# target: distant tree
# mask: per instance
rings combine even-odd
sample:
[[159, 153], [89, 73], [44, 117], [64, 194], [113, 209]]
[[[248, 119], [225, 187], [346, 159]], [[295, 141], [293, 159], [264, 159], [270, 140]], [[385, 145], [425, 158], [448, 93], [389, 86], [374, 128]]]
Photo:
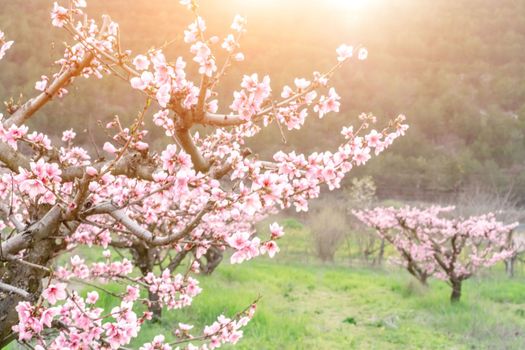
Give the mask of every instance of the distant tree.
[[435, 206], [425, 209], [405, 207], [399, 209], [391, 208], [377, 208], [370, 210], [356, 211], [355, 215], [366, 224], [376, 229], [379, 235], [391, 243], [398, 251], [407, 270], [424, 285], [428, 277], [432, 275], [447, 282], [452, 287], [451, 302], [460, 301], [462, 283], [482, 267], [487, 267], [506, 259], [514, 254], [512, 247], [508, 247], [508, 237], [517, 224], [506, 225], [497, 221], [493, 213], [466, 219], [449, 219], [439, 215], [452, 211], [454, 207], [440, 207]]
[[310, 222], [309, 226], [312, 232], [314, 246], [316, 254], [323, 262], [333, 262], [335, 257], [335, 253], [340, 246], [348, 230], [346, 218], [346, 213], [341, 209], [326, 200], [324, 205], [319, 210], [311, 212], [309, 220]]
[[[519, 222], [525, 219], [523, 208], [519, 207], [517, 197], [514, 192], [512, 187], [505, 191], [488, 190], [479, 186], [473, 185], [461, 192], [456, 200], [457, 204], [456, 210], [457, 214], [464, 217], [481, 215], [488, 212], [494, 213], [495, 217], [500, 221], [505, 222]], [[514, 274], [515, 265], [519, 258], [525, 251], [525, 237], [521, 231], [513, 230], [509, 235], [506, 248], [511, 248], [513, 252], [512, 256], [508, 257], [505, 261], [505, 268], [508, 276], [513, 278]]]
[[362, 230], [362, 223], [352, 215], [352, 211], [356, 210], [369, 209], [376, 200], [376, 186], [371, 176], [365, 176], [360, 178], [353, 178], [349, 187], [345, 194], [347, 199], [346, 204], [347, 208], [348, 220], [355, 232], [354, 239], [357, 243], [361, 254], [366, 261], [375, 255], [373, 260], [373, 264], [381, 264], [383, 259], [385, 246], [385, 240], [380, 237], [378, 245], [377, 235], [371, 232]]
[[[64, 7], [55, 2], [51, 14], [52, 24], [70, 34], [74, 41], [57, 62], [57, 72], [51, 76], [41, 76], [35, 84], [38, 95], [22, 104], [12, 100], [6, 102], [6, 118], [0, 118], [0, 230], [0, 348], [16, 339], [29, 349], [121, 349], [138, 336], [141, 326], [162, 309], [177, 309], [188, 306], [201, 291], [195, 276], [203, 267], [201, 259], [215, 260], [214, 250], [234, 249], [230, 261], [238, 264], [264, 253], [272, 257], [279, 249], [276, 242], [284, 233], [279, 224], [271, 224], [269, 237], [256, 237], [252, 229], [255, 223], [282, 209], [293, 207], [306, 212], [310, 199], [317, 198], [323, 184], [331, 190], [338, 188], [345, 175], [354, 167], [364, 164], [373, 152], [380, 153], [407, 129], [402, 116], [390, 122], [388, 128], [363, 135], [371, 120], [367, 117], [356, 131], [349, 127], [343, 129], [344, 141], [335, 152], [326, 151], [307, 154], [276, 152], [271, 161], [262, 160], [250, 152], [244, 142], [272, 123], [288, 129], [301, 128], [312, 109], [321, 118], [340, 109], [339, 95], [328, 83], [334, 72], [353, 57], [366, 59], [367, 50], [343, 45], [337, 49], [337, 64], [325, 74], [315, 73], [312, 80], [297, 78], [292, 86], [285, 86], [279, 97], [272, 95], [269, 76], [245, 75], [226, 114], [218, 114], [217, 86], [232, 64], [245, 58], [239, 50], [239, 40], [245, 31], [246, 19], [236, 16], [229, 33], [220, 44], [217, 36], [206, 36], [206, 23], [198, 14], [195, 0], [180, 0], [181, 4], [192, 11], [194, 20], [184, 32], [184, 41], [189, 45], [192, 67], [181, 57], [169, 60], [159, 47], [135, 56], [121, 46], [120, 27], [106, 15], [100, 26], [85, 13], [86, 1], [72, 0]], [[49, 103], [66, 96], [77, 77], [102, 78], [107, 74], [116, 75], [144, 95], [144, 107], [129, 127], [116, 117], [104, 130], [111, 139], [102, 145], [103, 154], [91, 153], [75, 144], [75, 132], [67, 129], [55, 143], [46, 135], [24, 125]], [[185, 344], [187, 349], [214, 349], [226, 343], [236, 343], [242, 335], [241, 329], [254, 316], [254, 304], [228, 318], [222, 315], [199, 335], [192, 335], [192, 325], [179, 323], [174, 332], [177, 339], [171, 342], [162, 334], [140, 349], [168, 349]], [[147, 141], [146, 114], [154, 104], [159, 106], [152, 121], [163, 130], [169, 145], [155, 152]], [[103, 248], [95, 261], [86, 261], [77, 255], [67, 259], [69, 250], [82, 246]], [[102, 309], [98, 292], [112, 296], [120, 304], [112, 309]], [[13, 43], [0, 34], [0, 56], [8, 55]], [[221, 47], [226, 53], [225, 63], [219, 66], [212, 50], [219, 51]], [[185, 271], [175, 272], [170, 266], [188, 258]], [[208, 133], [199, 134], [190, 130], [197, 125], [209, 127]], [[85, 295], [79, 292], [79, 286], [96, 288]], [[55, 268], [51, 266], [59, 257], [67, 261]], [[117, 291], [103, 285], [113, 281]], [[58, 127], [59, 121], [48, 120], [48, 124]], [[188, 73], [196, 71], [193, 81]]]

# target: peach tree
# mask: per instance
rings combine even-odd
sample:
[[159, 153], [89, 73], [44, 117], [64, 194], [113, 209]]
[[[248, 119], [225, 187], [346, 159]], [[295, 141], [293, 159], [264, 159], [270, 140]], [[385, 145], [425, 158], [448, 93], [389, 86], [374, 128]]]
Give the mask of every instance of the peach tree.
[[[245, 75], [229, 106], [220, 108], [217, 98], [221, 79], [234, 63], [245, 59], [239, 44], [246, 27], [246, 19], [237, 15], [226, 38], [209, 35], [195, 1], [180, 0], [194, 17], [183, 35], [190, 58], [166, 57], [160, 47], [135, 55], [121, 46], [119, 25], [105, 15], [99, 23], [88, 17], [85, 0], [72, 0], [65, 4], [54, 3], [51, 13], [51, 24], [69, 33], [72, 40], [56, 63], [56, 74], [41, 77], [35, 84], [36, 95], [23, 104], [7, 103], [0, 124], [0, 347], [14, 340], [31, 349], [122, 349], [138, 336], [142, 325], [160, 315], [160, 311], [186, 308], [201, 291], [196, 276], [201, 270], [201, 258], [213, 249], [217, 251], [232, 250], [231, 263], [240, 263], [263, 254], [273, 256], [279, 249], [276, 241], [284, 234], [278, 223], [271, 224], [268, 237], [257, 236], [253, 224], [283, 209], [294, 207], [299, 211], [307, 211], [309, 199], [318, 198], [322, 185], [335, 190], [349, 171], [370, 159], [372, 153], [379, 154], [407, 129], [402, 115], [390, 121], [384, 129], [367, 131], [376, 118], [363, 113], [359, 128], [343, 128], [341, 145], [335, 150], [308, 154], [276, 152], [271, 159], [261, 159], [248, 149], [245, 141], [261, 132], [270, 124], [276, 124], [282, 129], [300, 129], [310, 114], [316, 114], [321, 118], [340, 109], [340, 98], [329, 80], [335, 71], [354, 58], [366, 59], [367, 49], [343, 45], [336, 50], [337, 60], [332, 69], [324, 73], [315, 72], [310, 79], [299, 78], [276, 94], [272, 89], [269, 76]], [[104, 127], [110, 139], [101, 146], [105, 155], [97, 157], [88, 146], [75, 143], [75, 130], [65, 130], [57, 140], [25, 125], [46, 105], [67, 96], [68, 90], [78, 78], [102, 78], [108, 75], [115, 76], [143, 94], [144, 107], [130, 125], [124, 125], [117, 117]], [[255, 303], [234, 314], [218, 316], [216, 321], [195, 335], [191, 325], [180, 323], [174, 329], [175, 338], [171, 340], [161, 334], [143, 345], [140, 349], [211, 349], [237, 342], [255, 310]], [[160, 150], [149, 146], [145, 117], [152, 108], [154, 124], [163, 130], [168, 145]], [[100, 257], [94, 261], [85, 261], [74, 250], [83, 247], [100, 247]], [[118, 306], [105, 310], [99, 301], [100, 293], [107, 293], [118, 301]], [[17, 47], [0, 33], [0, 59]], [[182, 258], [188, 261], [183, 271], [175, 271]], [[214, 53], [220, 50], [226, 54], [223, 62], [219, 62]], [[206, 133], [199, 134], [194, 128], [199, 125], [208, 126]], [[190, 65], [198, 73], [189, 77]], [[106, 288], [108, 283], [121, 289]]]
[[433, 206], [425, 209], [406, 207], [397, 209], [392, 207], [384, 208], [380, 207], [368, 210], [354, 211], [357, 218], [367, 225], [375, 229], [380, 237], [391, 243], [400, 255], [402, 263], [410, 274], [426, 285], [429, 277], [434, 276], [447, 282], [452, 289], [451, 301], [455, 302], [460, 300], [463, 281], [471, 277], [481, 268], [491, 266], [514, 255], [514, 248], [509, 243], [509, 239], [517, 223], [508, 225], [496, 220], [494, 213], [466, 218], [450, 218], [443, 215], [452, 211], [455, 207], [445, 207]]

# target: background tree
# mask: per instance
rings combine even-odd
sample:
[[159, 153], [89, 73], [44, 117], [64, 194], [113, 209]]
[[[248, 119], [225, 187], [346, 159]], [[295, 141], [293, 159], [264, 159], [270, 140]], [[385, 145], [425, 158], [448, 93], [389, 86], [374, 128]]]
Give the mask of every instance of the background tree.
[[398, 209], [381, 207], [370, 210], [356, 211], [355, 215], [366, 224], [376, 229], [379, 235], [389, 241], [398, 251], [405, 266], [409, 272], [424, 284], [429, 276], [433, 275], [447, 282], [452, 287], [451, 302], [460, 301], [462, 282], [470, 277], [478, 270], [483, 267], [488, 267], [513, 255], [513, 247], [508, 245], [508, 237], [517, 224], [506, 225], [496, 220], [493, 213], [466, 219], [449, 219], [439, 216], [454, 209], [453, 207], [433, 207], [422, 209], [406, 207]]
[[315, 210], [312, 210], [309, 221], [309, 226], [312, 232], [314, 247], [317, 256], [324, 262], [334, 262], [335, 253], [340, 246], [348, 231], [348, 227], [346, 219], [346, 213], [341, 209], [337, 207], [333, 207], [326, 201], [324, 201], [319, 209]]

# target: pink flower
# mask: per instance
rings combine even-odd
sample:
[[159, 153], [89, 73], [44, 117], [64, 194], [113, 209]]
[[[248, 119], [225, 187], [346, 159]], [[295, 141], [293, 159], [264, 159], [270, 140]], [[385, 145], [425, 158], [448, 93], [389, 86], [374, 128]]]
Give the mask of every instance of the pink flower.
[[234, 31], [241, 32], [245, 31], [245, 27], [247, 22], [245, 18], [239, 15], [236, 15], [232, 24], [231, 27]]
[[49, 302], [52, 305], [56, 304], [57, 301], [66, 299], [67, 295], [66, 290], [66, 284], [64, 283], [58, 283], [56, 284], [50, 284], [48, 288], [45, 289], [42, 293], [43, 298]]
[[117, 149], [109, 142], [105, 142], [103, 146], [103, 150], [111, 154], [115, 154], [117, 151]]
[[339, 46], [336, 51], [338, 56], [337, 58], [339, 62], [342, 62], [351, 57], [352, 57], [353, 53], [353, 47], [345, 44]]
[[53, 9], [51, 13], [52, 22], [53, 26], [59, 27], [63, 27], [66, 22], [69, 18], [67, 9], [61, 6], [60, 7], [56, 1], [54, 5]]
[[374, 128], [369, 134], [365, 136], [365, 138], [368, 144], [368, 146], [373, 148], [377, 147], [381, 145], [381, 139], [383, 135], [380, 133], [378, 133]]
[[235, 49], [237, 45], [235, 38], [232, 34], [229, 34], [225, 39], [221, 46], [223, 48], [228, 52], [233, 52]]
[[157, 90], [156, 97], [158, 102], [160, 106], [164, 108], [167, 107], [167, 106], [171, 99], [171, 85], [168, 83], [163, 85]]
[[239, 250], [244, 248], [249, 242], [250, 234], [247, 232], [236, 232], [231, 236], [226, 239], [226, 242], [233, 248]]
[[339, 100], [341, 100], [339, 96], [336, 92], [334, 88], [330, 88], [329, 92], [328, 97], [322, 96], [318, 104], [314, 107], [314, 111], [319, 113], [319, 118], [323, 118], [326, 113], [333, 112], [339, 112], [340, 104]]
[[148, 71], [146, 71], [142, 73], [140, 77], [135, 77], [131, 78], [130, 82], [132, 87], [139, 90], [143, 90], [147, 88], [153, 81], [154, 77], [152, 73]]
[[35, 85], [35, 89], [40, 91], [44, 91], [46, 88], [49, 80], [47, 76], [42, 75], [41, 78], [41, 80], [36, 82]]
[[11, 48], [11, 47], [14, 42], [15, 41], [9, 41], [0, 46], [0, 61], [4, 57], [7, 50]]
[[142, 55], [139, 55], [134, 58], [133, 63], [136, 69], [139, 70], [146, 70], [149, 68], [150, 64], [150, 62], [146, 56]]
[[98, 173], [97, 169], [91, 166], [87, 166], [89, 167], [86, 167], [86, 174], [88, 174], [88, 175], [93, 177], [98, 175]]
[[97, 291], [92, 291], [88, 293], [86, 299], [86, 303], [91, 304], [95, 304], [99, 298], [99, 295]]
[[182, 323], [180, 323], [178, 324], [179, 328], [180, 329], [184, 331], [188, 331], [194, 328], [194, 327], [195, 326]]
[[192, 0], [179, 0], [179, 2], [181, 5], [186, 6], [190, 11], [192, 7]]
[[137, 287], [131, 286], [127, 286], [127, 290], [126, 294], [123, 299], [124, 301], [128, 302], [132, 302], [136, 300], [139, 296], [139, 290]]
[[235, 61], [240, 62], [245, 60], [245, 58], [244, 54], [239, 52], [240, 53], [235, 54], [233, 57]]
[[140, 151], [144, 151], [148, 149], [149, 147], [149, 145], [148, 144], [144, 142], [139, 141], [135, 143], [135, 148]]
[[270, 230], [272, 239], [277, 239], [283, 236], [284, 234], [284, 228], [277, 223], [275, 222], [270, 225]]
[[5, 41], [5, 35], [1, 30], [0, 33], [0, 61], [4, 56], [6, 51], [11, 48], [11, 47], [14, 42], [15, 41]]
[[62, 135], [62, 140], [63, 142], [67, 142], [71, 141], [76, 137], [76, 133], [72, 130], [74, 129], [70, 129], [65, 131], [64, 131]]
[[274, 241], [268, 241], [262, 245], [260, 249], [262, 254], [268, 253], [269, 257], [272, 258], [276, 255], [275, 254], [279, 252], [279, 249], [277, 243]]

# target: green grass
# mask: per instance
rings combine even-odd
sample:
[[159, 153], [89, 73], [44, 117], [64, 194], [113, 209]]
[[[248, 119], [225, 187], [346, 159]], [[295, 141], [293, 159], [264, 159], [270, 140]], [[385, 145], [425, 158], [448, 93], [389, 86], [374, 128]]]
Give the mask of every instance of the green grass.
[[[237, 349], [469, 349], [525, 349], [525, 278], [522, 270], [518, 278], [508, 279], [499, 265], [464, 283], [462, 301], [454, 306], [449, 303], [450, 288], [443, 282], [432, 280], [428, 288], [421, 287], [406, 271], [397, 268], [375, 269], [359, 266], [343, 266], [352, 254], [344, 244], [339, 251], [336, 265], [321, 265], [313, 255], [308, 231], [295, 220], [284, 221], [288, 234], [280, 243], [282, 252], [273, 260], [261, 258], [238, 265], [230, 265], [226, 260], [212, 276], [198, 276], [203, 291], [187, 309], [164, 312], [162, 323], [144, 325], [139, 337], [129, 347], [134, 348], [160, 334], [164, 334], [170, 340], [174, 339], [172, 333], [179, 322], [196, 324], [195, 335], [204, 325], [213, 323], [220, 313], [230, 316], [245, 308], [260, 295], [261, 299], [255, 318], [245, 329], [245, 336], [237, 345]], [[118, 302], [114, 298], [102, 294], [97, 306], [109, 309]], [[92, 261], [99, 255], [93, 249], [79, 251], [80, 255]]]
[[[165, 334], [168, 339], [173, 339], [172, 332], [179, 322], [196, 324], [202, 326], [212, 323], [219, 314], [233, 315], [247, 306], [260, 295], [262, 296], [255, 318], [245, 329], [245, 335], [235, 348], [242, 349], [459, 349], [525, 349], [525, 279], [521, 277], [513, 280], [507, 279], [497, 270], [465, 282], [462, 301], [454, 306], [449, 303], [449, 288], [444, 282], [432, 281], [429, 288], [422, 287], [403, 270], [395, 269], [389, 271], [369, 268], [281, 262], [260, 259], [233, 266], [225, 261], [212, 276], [199, 276], [204, 291], [195, 300], [190, 308], [165, 313], [161, 323], [145, 325], [131, 347], [135, 348], [159, 334]], [[97, 305], [110, 308], [117, 302], [111, 297], [102, 295]]]
[[245, 330], [245, 336], [238, 345], [238, 349], [523, 349], [525, 342], [525, 281], [488, 277], [465, 282], [463, 299], [458, 305], [451, 305], [448, 300], [450, 288], [442, 282], [433, 282], [428, 289], [422, 288], [402, 271], [384, 271], [361, 268], [349, 268], [330, 266], [285, 265], [267, 261], [253, 261], [237, 266], [223, 264], [213, 276], [200, 278], [204, 290], [191, 307], [182, 311], [166, 313], [161, 324], [147, 325], [142, 332], [140, 341], [150, 339], [157, 333], [170, 334], [177, 322], [210, 324], [220, 312], [231, 315], [249, 305], [258, 295], [263, 295], [256, 316]]

